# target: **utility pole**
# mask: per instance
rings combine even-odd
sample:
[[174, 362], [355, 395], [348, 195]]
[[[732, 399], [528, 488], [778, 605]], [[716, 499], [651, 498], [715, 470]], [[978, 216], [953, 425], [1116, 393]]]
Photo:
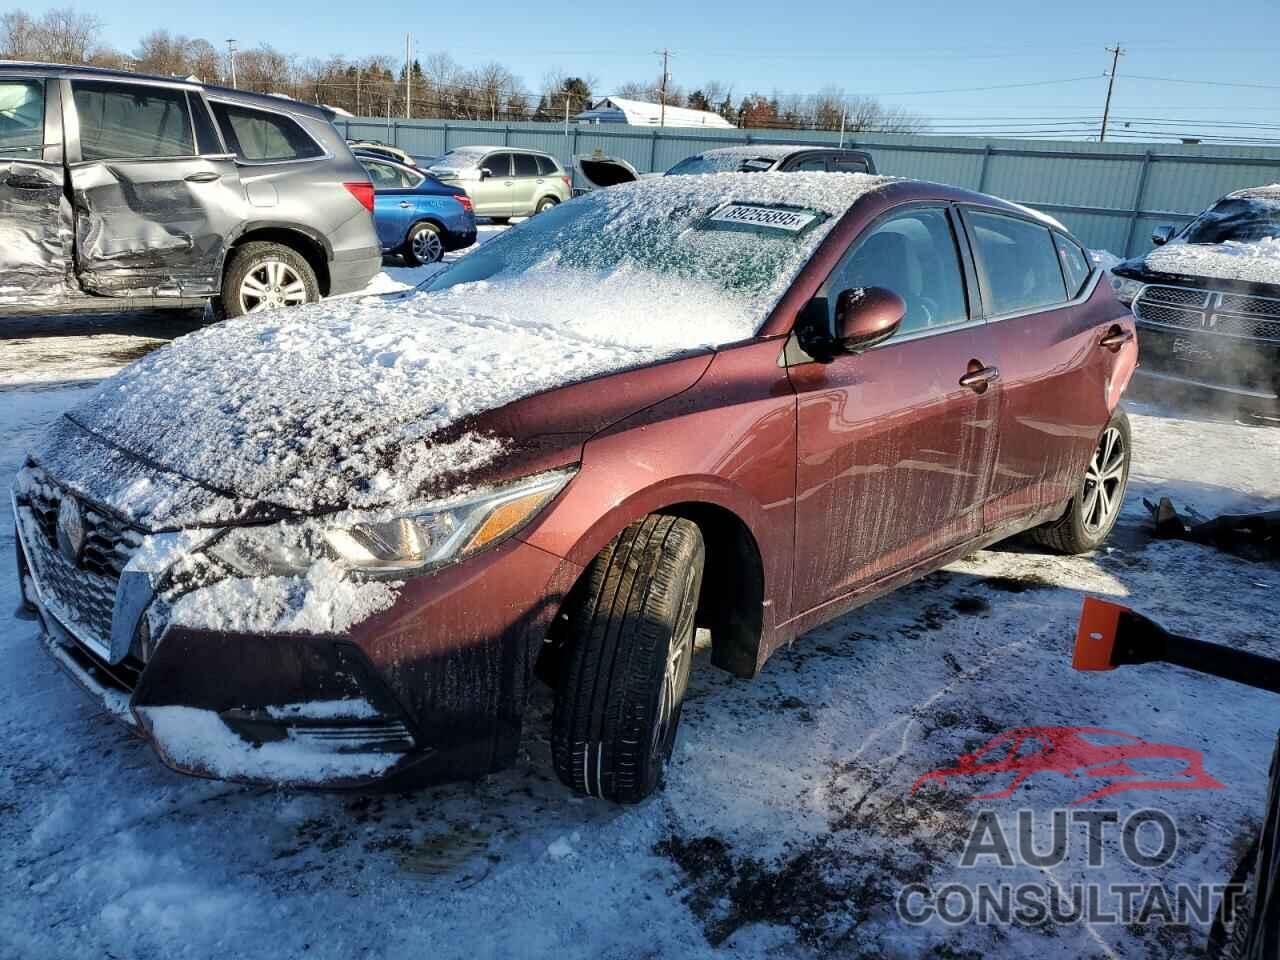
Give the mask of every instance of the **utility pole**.
[[406, 84], [406, 100], [405, 115], [406, 119], [411, 119], [411, 75], [412, 71], [411, 56], [411, 34], [406, 33], [406, 58], [405, 62]]
[[236, 75], [235, 38], [230, 38], [226, 42], [228, 47], [229, 65], [230, 71], [231, 87], [238, 88]]
[[356, 66], [356, 115], [360, 117], [360, 97], [361, 93], [360, 88], [361, 74], [360, 67]]
[[668, 49], [664, 48], [663, 50], [654, 52], [660, 54], [663, 59], [662, 75], [660, 85], [660, 126], [665, 128], [665, 113], [666, 97], [669, 80], [669, 74], [668, 65], [670, 54]]
[[1118, 41], [1114, 48], [1106, 48], [1106, 51], [1113, 53], [1113, 64], [1110, 72], [1099, 141], [1104, 143], [1108, 124], [1110, 107], [1118, 63], [1118, 59], [1124, 52]]

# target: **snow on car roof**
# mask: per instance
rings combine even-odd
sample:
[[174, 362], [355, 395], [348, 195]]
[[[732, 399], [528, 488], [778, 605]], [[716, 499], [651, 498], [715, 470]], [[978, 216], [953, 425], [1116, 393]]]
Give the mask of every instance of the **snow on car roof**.
[[[478, 468], [501, 453], [494, 440], [469, 434], [442, 447], [431, 436], [473, 416], [562, 385], [751, 337], [836, 220], [859, 198], [893, 181], [868, 175], [758, 174], [648, 180], [581, 197], [504, 234], [441, 275], [465, 282], [406, 298], [341, 300], [219, 323], [178, 340], [125, 369], [70, 415], [81, 427], [161, 466], [224, 491], [298, 509], [401, 502], [449, 471]], [[713, 229], [706, 216], [733, 202], [803, 208], [819, 215], [802, 232]], [[470, 278], [467, 272], [487, 263], [490, 271]]]
[[1231, 198], [1254, 199], [1280, 202], [1280, 183], [1246, 188], [1227, 194]]

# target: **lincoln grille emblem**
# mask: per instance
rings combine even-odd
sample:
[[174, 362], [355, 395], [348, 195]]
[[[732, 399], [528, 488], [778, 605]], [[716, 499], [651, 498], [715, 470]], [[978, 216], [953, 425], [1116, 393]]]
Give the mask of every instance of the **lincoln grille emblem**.
[[81, 509], [74, 497], [64, 496], [61, 501], [57, 521], [57, 540], [60, 551], [71, 564], [78, 564], [85, 542], [85, 524]]

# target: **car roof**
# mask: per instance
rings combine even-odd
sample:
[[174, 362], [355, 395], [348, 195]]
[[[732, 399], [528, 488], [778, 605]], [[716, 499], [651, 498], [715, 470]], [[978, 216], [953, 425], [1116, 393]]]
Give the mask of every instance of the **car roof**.
[[476, 144], [452, 147], [447, 153], [462, 152], [484, 152], [499, 151], [517, 153], [535, 154], [555, 159], [554, 155], [546, 151], [521, 146]]
[[352, 154], [358, 159], [365, 159], [387, 165], [422, 176], [431, 176], [426, 170], [407, 165], [398, 161], [379, 154], [375, 154], [358, 146], [352, 146]]
[[753, 158], [758, 157], [781, 159], [800, 153], [852, 153], [865, 155], [866, 151], [850, 147], [841, 147], [824, 144], [806, 144], [791, 143], [787, 144], [751, 144], [718, 148], [701, 151], [699, 155], [704, 157], [713, 156]]
[[326, 108], [281, 96], [251, 92], [185, 78], [133, 72], [110, 68], [49, 63], [4, 60], [0, 62], [0, 75], [13, 74], [43, 74], [48, 76], [87, 79], [116, 80], [145, 83], [158, 83], [193, 90], [202, 90], [211, 97], [237, 102], [279, 112], [294, 113], [330, 121], [334, 113]]
[[1255, 199], [1275, 201], [1280, 201], [1280, 183], [1246, 188], [1229, 193], [1224, 199]]

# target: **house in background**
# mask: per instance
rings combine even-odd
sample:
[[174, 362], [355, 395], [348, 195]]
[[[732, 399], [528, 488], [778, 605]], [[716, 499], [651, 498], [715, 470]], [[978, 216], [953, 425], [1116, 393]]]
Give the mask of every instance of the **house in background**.
[[668, 106], [664, 109], [660, 104], [639, 101], [613, 96], [608, 96], [598, 101], [589, 109], [578, 114], [574, 118], [577, 122], [590, 124], [621, 123], [634, 126], [699, 127], [723, 129], [734, 129], [734, 125], [715, 112]]

